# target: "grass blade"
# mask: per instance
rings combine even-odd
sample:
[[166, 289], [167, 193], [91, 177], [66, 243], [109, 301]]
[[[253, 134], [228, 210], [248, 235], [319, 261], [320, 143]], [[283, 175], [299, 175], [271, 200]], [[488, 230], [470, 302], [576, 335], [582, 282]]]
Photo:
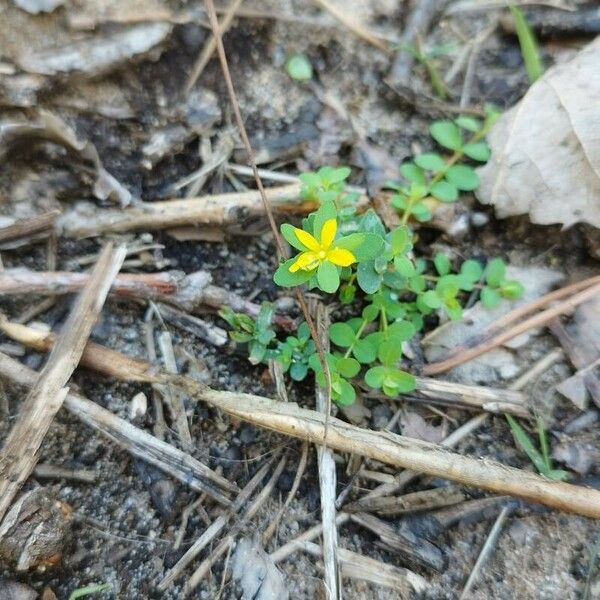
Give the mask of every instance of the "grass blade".
[[526, 20], [524, 15], [520, 8], [511, 5], [510, 9], [514, 22], [526, 70], [530, 83], [534, 83], [542, 74], [544, 69], [541, 60], [536, 40], [534, 35]]
[[534, 445], [529, 437], [518, 421], [514, 419], [511, 415], [505, 415], [516, 442], [527, 455], [540, 474], [546, 475], [547, 471], [546, 464], [542, 455]]

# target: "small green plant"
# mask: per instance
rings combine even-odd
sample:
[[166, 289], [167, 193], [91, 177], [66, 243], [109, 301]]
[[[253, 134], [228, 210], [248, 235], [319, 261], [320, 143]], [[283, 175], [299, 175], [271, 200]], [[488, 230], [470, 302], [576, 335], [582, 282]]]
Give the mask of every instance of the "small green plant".
[[567, 471], [553, 468], [552, 464], [547, 436], [543, 421], [539, 415], [536, 420], [539, 443], [539, 450], [525, 431], [516, 419], [510, 415], [505, 415], [516, 443], [527, 455], [539, 473], [550, 479], [561, 481], [565, 480], [570, 476]]
[[308, 58], [301, 54], [295, 54], [289, 58], [286, 64], [286, 68], [288, 73], [291, 78], [297, 81], [309, 81], [312, 77], [313, 73], [312, 66]]
[[521, 9], [511, 4], [510, 8], [521, 50], [528, 78], [530, 83], [534, 83], [544, 72], [543, 66], [535, 37]]
[[109, 589], [113, 586], [107, 583], [108, 584], [95, 584], [83, 587], [73, 590], [69, 596], [68, 600], [77, 600], [77, 599], [88, 595], [98, 593]]
[[392, 198], [392, 204], [402, 215], [402, 221], [405, 225], [411, 217], [421, 222], [429, 221], [432, 215], [429, 206], [432, 198], [440, 202], [451, 203], [457, 200], [461, 191], [472, 191], [478, 187], [479, 180], [475, 169], [465, 161], [486, 162], [490, 155], [490, 150], [484, 138], [492, 124], [498, 119], [498, 113], [490, 108], [484, 121], [463, 115], [452, 121], [448, 120], [436, 121], [430, 126], [430, 136], [448, 153], [428, 152], [415, 156], [412, 161], [405, 162], [399, 170], [403, 181], [395, 182], [388, 182], [387, 187], [397, 192]]
[[303, 219], [300, 228], [284, 222], [280, 232], [296, 252], [295, 256], [281, 263], [274, 274], [275, 284], [288, 288], [305, 285], [310, 289], [337, 296], [347, 318], [334, 320], [329, 328], [330, 352], [324, 357], [330, 374], [327, 379], [306, 322], [300, 325], [296, 334], [280, 340], [271, 326], [272, 306], [264, 304], [256, 321], [225, 308], [220, 314], [232, 328], [230, 335], [236, 341], [248, 344], [251, 363], [278, 361], [292, 379], [299, 381], [314, 373], [317, 383], [323, 387], [329, 378], [332, 399], [341, 406], [355, 402], [357, 385], [364, 385], [392, 397], [415, 390], [415, 377], [410, 373], [404, 353], [407, 344], [434, 318], [461, 319], [464, 304], [475, 292], [485, 306], [493, 307], [503, 298], [518, 298], [524, 290], [519, 282], [507, 280], [505, 264], [499, 258], [484, 264], [472, 259], [459, 264], [442, 254], [426, 257], [415, 256], [415, 236], [410, 227], [410, 217], [425, 221], [430, 216], [429, 207], [439, 201], [456, 201], [461, 190], [473, 190], [479, 182], [469, 160], [484, 162], [490, 154], [483, 138], [495, 117], [492, 112], [484, 122], [468, 117], [434, 123], [431, 128], [432, 137], [443, 147], [453, 151], [447, 156], [435, 153], [422, 154], [401, 166], [402, 181], [389, 184], [395, 191], [391, 202], [401, 213], [401, 225], [390, 231], [372, 209], [358, 215], [356, 208], [357, 195], [347, 191], [345, 184], [351, 170], [346, 167], [322, 167], [318, 172], [301, 174], [301, 198], [317, 206], [316, 210]]
[[418, 62], [422, 64], [425, 68], [434, 92], [442, 99], [447, 99], [449, 96], [449, 91], [439, 72], [438, 63], [438, 58], [451, 54], [457, 46], [453, 43], [443, 44], [425, 48], [420, 38], [418, 36], [415, 45], [409, 44], [401, 46], [402, 49], [412, 54]]

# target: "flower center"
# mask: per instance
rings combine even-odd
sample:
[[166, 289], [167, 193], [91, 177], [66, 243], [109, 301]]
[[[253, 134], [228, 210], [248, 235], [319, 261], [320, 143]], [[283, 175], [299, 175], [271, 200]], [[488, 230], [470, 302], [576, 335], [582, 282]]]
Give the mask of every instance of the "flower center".
[[318, 253], [318, 258], [321, 260], [325, 259], [326, 255], [326, 251], [324, 250], [320, 250]]

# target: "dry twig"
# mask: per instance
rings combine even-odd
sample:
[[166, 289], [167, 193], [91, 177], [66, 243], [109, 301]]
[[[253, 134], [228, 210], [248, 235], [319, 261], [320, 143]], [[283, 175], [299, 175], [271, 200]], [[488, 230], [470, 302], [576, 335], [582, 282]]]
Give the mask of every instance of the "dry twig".
[[103, 305], [113, 281], [118, 272], [125, 257], [125, 248], [121, 246], [115, 250], [111, 245], [107, 245], [100, 257], [85, 288], [79, 297], [36, 383], [23, 402], [18, 419], [8, 435], [0, 456], [0, 520], [3, 518], [19, 488], [31, 473], [37, 461], [39, 449], [55, 415], [62, 405], [69, 389], [64, 387], [79, 362], [89, 336]]
[[[81, 395], [70, 392], [65, 398], [64, 407], [72, 414], [86, 424], [109, 438], [134, 456], [155, 466], [167, 474], [177, 479], [195, 491], [204, 492], [222, 505], [227, 506], [231, 503], [224, 493], [237, 492], [237, 487], [189, 455], [136, 427]], [[0, 353], [0, 376], [21, 386], [32, 387], [37, 380], [37, 373], [4, 354]]]

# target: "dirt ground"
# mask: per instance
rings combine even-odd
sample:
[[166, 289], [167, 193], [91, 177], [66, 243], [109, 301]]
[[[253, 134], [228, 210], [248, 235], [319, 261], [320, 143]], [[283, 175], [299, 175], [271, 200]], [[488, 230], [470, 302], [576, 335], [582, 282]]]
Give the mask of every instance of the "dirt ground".
[[[263, 165], [273, 170], [293, 174], [327, 164], [351, 164], [353, 185], [365, 185], [365, 172], [359, 167], [353, 135], [317, 98], [325, 91], [346, 108], [356, 129], [397, 163], [430, 144], [427, 129], [436, 112], [418, 107], [420, 93], [430, 95], [422, 68], [414, 67], [415, 107], [402, 100], [386, 82], [391, 59], [305, 1], [264, 1], [246, 6], [274, 13], [278, 18], [240, 17], [225, 37], [225, 45], [248, 131], [256, 151], [275, 147], [282, 134], [308, 135], [309, 142]], [[48, 585], [61, 600], [77, 588], [94, 583], [110, 583], [111, 589], [96, 597], [180, 599], [188, 571], [164, 595], [155, 590], [158, 583], [207, 526], [200, 511], [191, 512], [179, 550], [172, 547], [181, 526], [182, 512], [198, 494], [130, 455], [62, 410], [52, 425], [40, 452], [40, 462], [95, 472], [95, 484], [57, 479], [40, 481], [49, 494], [72, 507], [73, 520], [60, 565], [16, 574], [12, 564], [2, 563], [3, 577], [29, 584], [39, 591]], [[1, 100], [3, 121], [43, 108], [50, 110], [95, 145], [105, 168], [136, 197], [150, 201], [183, 195], [173, 185], [203, 164], [198, 136], [192, 133], [154, 162], [142, 150], [156, 132], [174, 124], [189, 128], [191, 106], [181, 99], [186, 79], [209, 34], [204, 19], [175, 25], [154, 49], [92, 74], [43, 75], [25, 106]], [[469, 598], [581, 599], [600, 530], [592, 520], [520, 504], [511, 514]], [[271, 278], [276, 262], [272, 238], [264, 222], [243, 223], [222, 242], [176, 240], [166, 232], [113, 235], [113, 239], [161, 245], [149, 252], [151, 260], [128, 268], [133, 272], [175, 269], [188, 273], [203, 269], [210, 271], [215, 284], [258, 302], [279, 297]], [[590, 257], [580, 229], [532, 226], [525, 217], [498, 221], [491, 210], [468, 198], [462, 206], [481, 217], [476, 227], [470, 222], [459, 238], [431, 228], [421, 232], [422, 247], [450, 246], [461, 258], [502, 256], [517, 267], [547, 267], [571, 278], [575, 273], [598, 273], [598, 263]], [[262, 510], [238, 537], [252, 537], [266, 529], [291, 487], [301, 450], [301, 443], [229, 419], [215, 410], [188, 400], [187, 413], [195, 445], [193, 455], [242, 488], [265, 460], [282, 447], [289, 453], [287, 466]], [[103, 15], [167, 9], [177, 14], [196, 4], [158, 1], [129, 3], [68, 0], [50, 14], [30, 15], [10, 0], [0, 0], [0, 65], [21, 65], [22, 54], [116, 31], [129, 26], [103, 21]], [[4, 156], [0, 169], [1, 215], [21, 218], [81, 200], [97, 202], [90, 189], [93, 178], [54, 147], [39, 147]], [[431, 540], [444, 554], [448, 563], [441, 573], [404, 563], [402, 557], [379, 547], [374, 536], [352, 523], [340, 527], [340, 545], [396, 566], [410, 566], [431, 584], [423, 599], [458, 598], [498, 513], [447, 529]], [[168, 324], [183, 367], [207, 368], [212, 387], [275, 397], [276, 391], [263, 366], [252, 367], [239, 347], [216, 348]], [[482, 46], [471, 91], [472, 106], [493, 102], [502, 109], [514, 105], [529, 87], [517, 39], [498, 26]], [[575, 440], [598, 457], [600, 441], [595, 423], [569, 437], [562, 431], [580, 412], [553, 387], [573, 372], [564, 358], [525, 388], [537, 410], [546, 417], [552, 442]], [[110, 299], [91, 339], [129, 355], [148, 358], [143, 305]], [[150, 385], [117, 382], [80, 368], [71, 381], [85, 396], [129, 421], [131, 399], [141, 390], [148, 398], [148, 411], [133, 423], [151, 433], [156, 422]], [[300, 488], [265, 551], [271, 552], [320, 521], [316, 452], [312, 448]], [[504, 418], [492, 415], [480, 429], [459, 444], [457, 451], [527, 469], [533, 466], [515, 445]], [[211, 59], [194, 88], [216, 116], [201, 137], [214, 143], [229, 136], [239, 147], [219, 63]], [[352, 0], [343, 3], [344, 10], [389, 39], [398, 39], [411, 8], [410, 2]], [[298, 551], [278, 566], [293, 598], [318, 598], [323, 571], [318, 559]], [[486, 27], [491, 13], [480, 12], [437, 21], [427, 37], [427, 44], [468, 40]], [[83, 270], [75, 259], [96, 253], [107, 237], [78, 240], [57, 239], [57, 270]], [[44, 243], [2, 251], [2, 267], [47, 270], [48, 248]], [[559, 344], [548, 332], [538, 332], [524, 346], [511, 350], [520, 375]], [[225, 561], [219, 561], [193, 598], [242, 598], [242, 592], [228, 580], [222, 585]], [[316, 74], [312, 85], [294, 83], [285, 71], [285, 59], [294, 52], [309, 56]], [[397, 592], [345, 577], [345, 599], [396, 599]], [[587, 38], [543, 44], [545, 64], [566, 60]], [[365, 400], [367, 426], [376, 428], [396, 410], [382, 400]], [[0, 427], [3, 440], [17, 416], [23, 391], [5, 383], [9, 409]], [[58, 330], [73, 301], [68, 296], [35, 318]], [[40, 298], [0, 298], [0, 311], [15, 319]], [[234, 189], [223, 167], [210, 175], [201, 190], [202, 195]], [[312, 407], [315, 403], [311, 382], [289, 386], [290, 400]], [[43, 364], [43, 355], [12, 345], [20, 360], [35, 370]], [[338, 457], [338, 492], [349, 483], [345, 457]], [[417, 478], [405, 492], [444, 484], [430, 478]], [[97, 21], [91, 30], [80, 31], [72, 23], [76, 16]], [[321, 19], [323, 26], [282, 19], [282, 14]], [[588, 598], [600, 598], [600, 578], [596, 570]], [[448, 416], [458, 424], [470, 418], [464, 411], [448, 409]], [[600, 475], [597, 459], [586, 474], [593, 485]], [[211, 521], [219, 514], [219, 508], [207, 501], [204, 506]], [[450, 87], [454, 99], [460, 96], [463, 74]], [[360, 479], [350, 497], [375, 484]], [[368, 468], [393, 474], [393, 470], [367, 460]], [[201, 316], [224, 328], [213, 311]], [[511, 379], [500, 377], [489, 385], [506, 387]], [[431, 424], [440, 425], [440, 417], [424, 412]], [[169, 430], [166, 440], [178, 446], [177, 435]], [[467, 497], [482, 497], [481, 491], [468, 489]], [[239, 174], [233, 183], [253, 184]], [[452, 56], [441, 61], [449, 69]]]

